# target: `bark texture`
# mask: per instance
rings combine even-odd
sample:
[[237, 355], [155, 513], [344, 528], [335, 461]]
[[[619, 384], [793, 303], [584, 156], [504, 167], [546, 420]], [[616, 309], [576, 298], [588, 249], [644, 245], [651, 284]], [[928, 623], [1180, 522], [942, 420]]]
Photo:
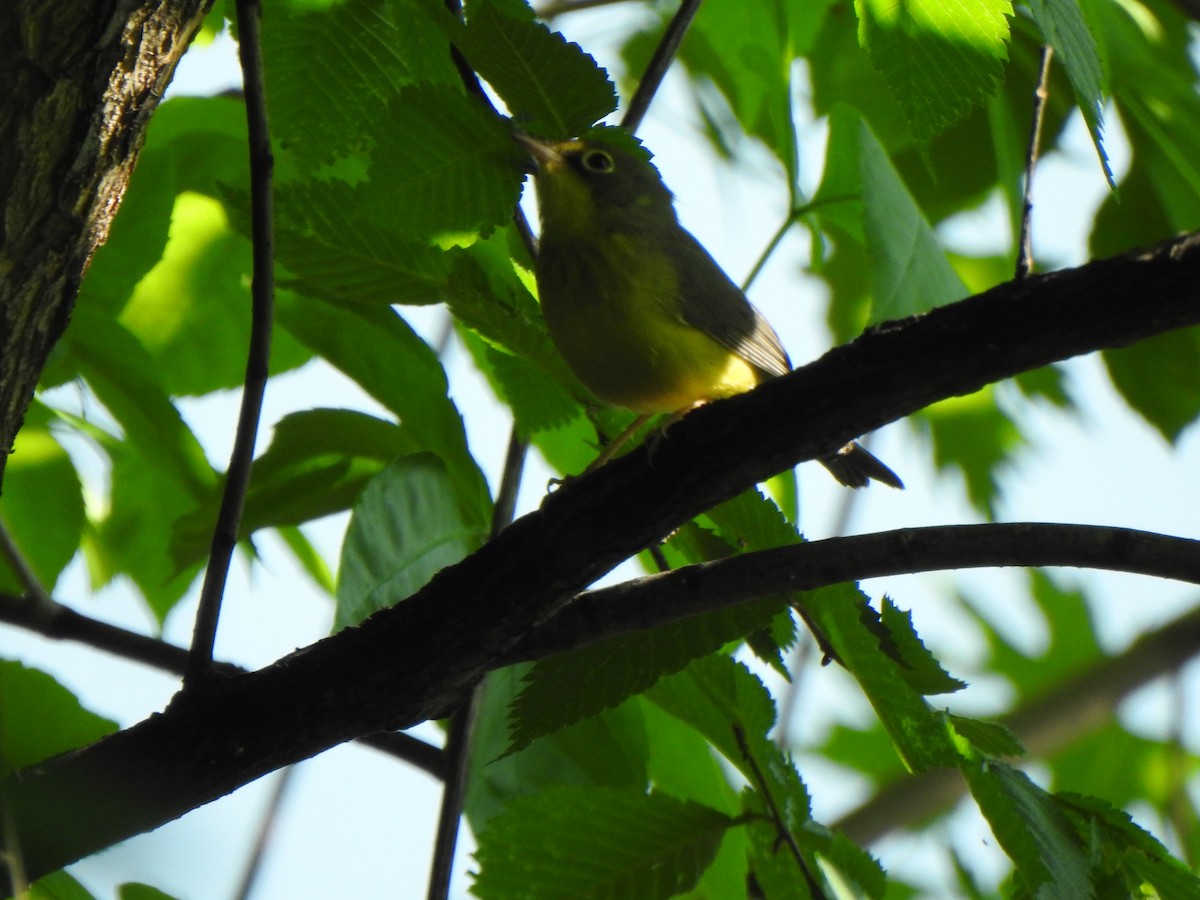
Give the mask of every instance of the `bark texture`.
[[148, 122], [184, 51], [199, 28], [213, 0], [74, 0], [68, 3], [48, 3], [43, 0], [8, 0], [0, 5], [0, 83], [5, 87], [0, 109], [0, 478], [49, 353], [68, 323], [81, 278], [96, 248], [105, 240], [142, 145]]

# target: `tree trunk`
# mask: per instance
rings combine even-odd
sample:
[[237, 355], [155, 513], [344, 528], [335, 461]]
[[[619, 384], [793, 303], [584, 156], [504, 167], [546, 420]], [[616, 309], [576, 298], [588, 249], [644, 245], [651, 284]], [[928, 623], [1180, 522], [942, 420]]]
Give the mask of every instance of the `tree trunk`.
[[213, 0], [77, 0], [67, 3], [48, 3], [43, 0], [8, 0], [0, 6], [0, 83], [5, 87], [0, 113], [0, 478], [49, 353], [68, 322], [82, 276], [96, 248], [105, 240], [141, 148], [148, 122], [179, 60], [204, 19]]

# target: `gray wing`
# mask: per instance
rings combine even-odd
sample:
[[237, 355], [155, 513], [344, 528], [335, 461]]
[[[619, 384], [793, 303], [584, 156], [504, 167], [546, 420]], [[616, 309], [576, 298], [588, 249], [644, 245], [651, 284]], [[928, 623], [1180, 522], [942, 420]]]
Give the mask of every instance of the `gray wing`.
[[683, 299], [683, 317], [685, 322], [703, 331], [768, 376], [774, 377], [786, 374], [791, 368], [789, 359], [775, 331], [760, 312], [750, 304], [738, 286], [732, 282], [701, 244], [684, 230], [680, 244], [671, 251], [678, 255], [677, 270], [681, 276], [680, 292]]

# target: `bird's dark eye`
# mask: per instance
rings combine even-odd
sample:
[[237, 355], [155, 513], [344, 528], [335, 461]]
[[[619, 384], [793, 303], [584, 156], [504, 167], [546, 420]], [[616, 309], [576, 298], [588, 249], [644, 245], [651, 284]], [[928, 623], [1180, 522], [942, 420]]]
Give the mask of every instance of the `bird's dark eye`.
[[584, 168], [589, 171], [595, 173], [608, 173], [612, 171], [615, 166], [613, 158], [610, 154], [602, 150], [595, 149], [587, 151], [582, 157], [581, 161]]

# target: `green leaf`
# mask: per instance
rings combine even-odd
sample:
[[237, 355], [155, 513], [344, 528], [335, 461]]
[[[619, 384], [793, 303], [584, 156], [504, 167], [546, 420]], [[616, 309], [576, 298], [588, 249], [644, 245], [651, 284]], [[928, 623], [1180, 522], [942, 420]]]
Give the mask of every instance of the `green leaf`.
[[[1074, 794], [1057, 794], [1055, 799], [1075, 828], [1081, 841], [1088, 841], [1093, 854], [1102, 858], [1105, 869], [1116, 869], [1120, 884], [1131, 896], [1155, 896], [1164, 898], [1193, 897], [1200, 893], [1200, 878], [1177, 859], [1154, 837], [1133, 823], [1129, 815], [1096, 798]], [[1148, 885], [1157, 892], [1152, 895], [1147, 889]]]
[[949, 262], [934, 233], [866, 121], [846, 105], [836, 105], [831, 114], [826, 168], [821, 185], [808, 209], [823, 226], [842, 233], [865, 248], [870, 270], [873, 296], [868, 324], [915, 314], [961, 299], [969, 293]]
[[1083, 900], [1095, 896], [1090, 875], [1090, 863], [1076, 838], [1070, 823], [1052, 797], [1018, 770], [999, 762], [986, 762], [963, 768], [971, 792], [1000, 844], [1015, 864], [1019, 880], [1030, 896]]
[[969, 292], [951, 266], [933, 231], [896, 171], [883, 147], [863, 121], [859, 130], [860, 171], [868, 250], [873, 263], [874, 297], [870, 323], [912, 315], [964, 298]]
[[27, 900], [95, 900], [95, 896], [68, 873], [64, 870], [60, 870], [37, 880], [29, 889]]
[[[60, 574], [73, 557], [81, 541], [85, 519], [82, 487], [74, 465], [51, 431], [52, 414], [38, 400], [30, 404], [7, 463], [0, 507], [0, 520], [43, 587], [52, 592]], [[21, 595], [26, 589], [5, 558], [0, 558], [0, 589]]]
[[588, 395], [568, 369], [551, 342], [530, 287], [532, 275], [516, 266], [510, 254], [507, 232], [498, 232], [489, 239], [477, 242], [458, 256], [444, 293], [448, 308], [462, 326], [470, 330], [464, 337], [468, 349], [499, 395], [510, 406], [522, 434], [528, 436], [563, 426], [581, 416], [581, 401]]
[[514, 799], [533, 794], [550, 787], [591, 785], [642, 791], [648, 787], [647, 761], [651, 751], [643, 711], [645, 705], [634, 699], [544, 737], [516, 753], [506, 753], [512, 742], [509, 727], [509, 711], [530, 666], [526, 663], [490, 673], [484, 684], [481, 708], [472, 737], [472, 761], [465, 809], [477, 834], [493, 816], [505, 811]]
[[465, 514], [445, 465], [433, 454], [423, 453], [396, 460], [370, 482], [355, 505], [341, 553], [334, 630], [358, 623], [378, 610], [395, 605], [418, 591], [440, 570], [459, 561], [483, 544], [487, 532], [480, 522]]
[[398, 416], [400, 423], [421, 448], [435, 453], [444, 461], [455, 491], [469, 509], [471, 522], [490, 522], [491, 505], [487, 486], [468, 449], [462, 419], [449, 397], [445, 373], [435, 354], [398, 315], [389, 309], [356, 306], [342, 307], [282, 292], [277, 303], [277, 322], [363, 387], [368, 393]]
[[976, 393], [935, 403], [916, 415], [912, 421], [927, 428], [933, 451], [934, 462], [940, 471], [958, 469], [965, 479], [968, 498], [976, 508], [990, 517], [994, 517], [996, 504], [1002, 494], [998, 476], [1022, 442], [1022, 435], [1014, 422], [995, 402], [995, 388], [990, 386]]
[[902, 107], [918, 141], [924, 145], [994, 93], [1001, 79], [1011, 5], [1007, 0], [919, 0], [901, 5], [880, 0], [856, 0], [855, 7], [860, 22], [859, 39]]
[[[767, 734], [775, 723], [776, 713], [774, 703], [762, 682], [743, 665], [724, 655], [714, 655], [696, 661], [684, 671], [662, 680], [646, 693], [647, 699], [696, 729], [734, 766], [753, 783], [757, 773], [755, 766], [765, 763], [769, 756]], [[807, 821], [807, 794], [800, 797], [805, 808], [798, 821]], [[740, 743], [735, 733], [738, 729], [743, 736]], [[749, 759], [742, 746], [749, 750]]]
[[[656, 684], [660, 680], [755, 629], [766, 627], [780, 609], [781, 601], [768, 599], [690, 618], [632, 634], [606, 639], [537, 662], [526, 677], [524, 686], [513, 706], [511, 724], [513, 742], [509, 752], [521, 749], [538, 738], [614, 706]], [[587, 692], [577, 689], [582, 682], [588, 685]]]
[[605, 72], [588, 53], [538, 22], [505, 14], [492, 4], [471, 8], [465, 26], [443, 13], [443, 21], [455, 44], [475, 69], [499, 94], [519, 125], [532, 133], [558, 139], [575, 136], [617, 108], [615, 91]]
[[[245, 105], [225, 97], [172, 99], [161, 106], [152, 120], [146, 145], [109, 238], [89, 268], [81, 290], [80, 307], [114, 316], [142, 345], [154, 363], [161, 386], [171, 395], [196, 395], [239, 385], [244, 377], [250, 328], [251, 243], [232, 228], [245, 215], [224, 205], [229, 195], [248, 197], [245, 157]], [[271, 372], [294, 368], [309, 357], [300, 346], [286, 336], [272, 342]], [[53, 367], [50, 382], [74, 376]]]
[[[679, 54], [702, 99], [704, 86], [716, 85], [745, 133], [760, 138], [784, 166], [790, 185], [795, 183], [798, 172], [798, 150], [794, 127], [792, 67], [795, 50], [791, 26], [812, 30], [829, 9], [826, 3], [803, 4], [804, 13], [798, 13], [799, 4], [745, 3], [740, 0], [707, 0], [700, 7]], [[813, 17], [802, 25], [794, 20]]]
[[519, 195], [521, 174], [527, 164], [506, 123], [485, 110], [482, 104], [452, 88], [421, 86], [404, 89], [371, 124], [370, 138], [373, 148], [370, 159], [369, 181], [360, 185], [354, 209], [378, 222], [389, 222], [397, 234], [417, 236], [420, 240], [447, 239], [463, 234], [486, 233], [510, 220]]
[[281, 207], [276, 238], [277, 258], [294, 277], [281, 279], [281, 283], [303, 293], [342, 302], [380, 305], [432, 303], [437, 299], [436, 291], [447, 279], [452, 254], [419, 241], [404, 239], [391, 229], [361, 218], [359, 189], [343, 181], [302, 180], [288, 186]]
[[1056, 60], [1064, 65], [1074, 90], [1079, 108], [1085, 119], [1107, 178], [1114, 187], [1113, 177], [1103, 145], [1103, 122], [1102, 111], [1107, 85], [1104, 65], [1097, 42], [1086, 20], [1085, 9], [1075, 0], [1030, 0], [1029, 9], [1047, 43], [1053, 48]]
[[988, 669], [1009, 680], [1021, 701], [1037, 698], [1066, 679], [1078, 675], [1103, 657], [1088, 603], [1082, 593], [1061, 589], [1042, 572], [1033, 569], [1028, 575], [1030, 582], [1030, 597], [1042, 612], [1048, 633], [1045, 650], [1036, 658], [1036, 664], [1031, 664], [1032, 658], [1011, 642], [971, 605], [966, 608], [983, 630], [989, 646]]
[[479, 837], [478, 861], [481, 867], [471, 891], [484, 900], [510, 898], [648, 900], [673, 897], [693, 887], [715, 855], [724, 834], [738, 822], [716, 810], [654, 792], [647, 794], [591, 788], [562, 788], [514, 802], [508, 811], [492, 820]]
[[914, 771], [959, 765], [962, 757], [947, 722], [932, 710], [917, 691], [908, 684], [899, 664], [886, 648], [887, 632], [883, 631], [878, 616], [855, 585], [839, 585], [803, 594], [802, 607], [823, 634], [840, 660], [859, 683], [907, 766]]
[[1129, 347], [1104, 351], [1103, 358], [1112, 381], [1128, 404], [1137, 412], [1169, 442], [1175, 444], [1185, 429], [1200, 417], [1200, 380], [1195, 373], [1200, 372], [1200, 328], [1190, 328], [1170, 332], [1147, 339]]
[[138, 883], [125, 883], [117, 887], [117, 894], [118, 900], [175, 900], [172, 896], [152, 886]]
[[117, 723], [88, 711], [81, 706], [75, 696], [48, 674], [12, 661], [0, 660], [0, 750], [0, 773], [5, 777], [10, 773], [58, 754], [84, 746], [118, 730]]
[[997, 723], [948, 714], [949, 722], [958, 735], [968, 740], [976, 750], [985, 755], [996, 757], [1013, 757], [1024, 756], [1026, 752], [1019, 739], [1006, 727]]
[[[394, 459], [424, 449], [408, 431], [391, 422], [347, 409], [312, 409], [289, 414], [274, 426], [270, 447], [254, 462], [237, 538], [245, 539], [261, 528], [296, 526], [351, 507], [369, 480]], [[202, 506], [175, 523], [171, 558], [182, 568], [202, 560], [208, 551], [212, 526], [221, 504], [221, 490], [214, 490]], [[311, 550], [293, 542], [293, 549], [307, 556]], [[310, 572], [321, 583], [321, 574], [310, 566]]]
[[314, 167], [339, 156], [365, 149], [363, 137], [386, 112], [388, 106], [406, 86], [419, 82], [458, 86], [459, 80], [440, 30], [418, 2], [392, 2], [388, 0], [347, 0], [322, 9], [296, 9], [282, 3], [272, 9], [263, 44], [273, 135], [304, 167]]
[[966, 683], [949, 675], [937, 660], [922, 643], [912, 624], [911, 612], [898, 609], [886, 595], [881, 602], [881, 623], [888, 635], [887, 652], [901, 664], [900, 671], [910, 686], [923, 695], [940, 694], [954, 692], [966, 687]]

